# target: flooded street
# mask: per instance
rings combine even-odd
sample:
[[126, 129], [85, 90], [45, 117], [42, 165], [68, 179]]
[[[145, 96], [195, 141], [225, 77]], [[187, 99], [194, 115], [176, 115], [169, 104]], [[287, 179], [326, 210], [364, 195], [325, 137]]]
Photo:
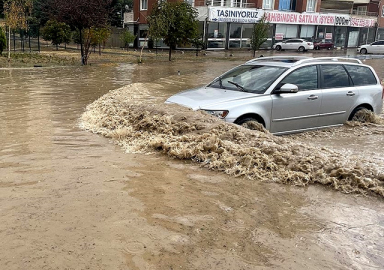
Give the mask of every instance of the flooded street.
[[[115, 145], [117, 137], [131, 136], [130, 141], [135, 142], [144, 136], [146, 125], [142, 125], [142, 131], [130, 135], [128, 130], [115, 130], [114, 135], [105, 137], [79, 129], [79, 120], [88, 105], [114, 89], [118, 92], [129, 91], [137, 109], [143, 101], [154, 104], [179, 91], [206, 83], [230, 68], [244, 62], [239, 60], [225, 61], [219, 58], [197, 62], [187, 61], [134, 64], [103, 65], [83, 67], [0, 69], [0, 201], [1, 205], [0, 230], [0, 264], [5, 269], [211, 269], [378, 269], [384, 268], [384, 220], [383, 199], [377, 195], [345, 194], [319, 184], [302, 187], [255, 180], [242, 176], [236, 177], [185, 159], [176, 159], [174, 155], [157, 152], [135, 153], [134, 143]], [[296, 140], [306, 146], [328, 147], [351, 159], [368, 158], [380, 172], [384, 163], [383, 125], [372, 126], [348, 127], [289, 136], [288, 140]], [[376, 69], [380, 78], [384, 78], [383, 59], [365, 60]], [[114, 104], [115, 100], [106, 98], [100, 102]]]

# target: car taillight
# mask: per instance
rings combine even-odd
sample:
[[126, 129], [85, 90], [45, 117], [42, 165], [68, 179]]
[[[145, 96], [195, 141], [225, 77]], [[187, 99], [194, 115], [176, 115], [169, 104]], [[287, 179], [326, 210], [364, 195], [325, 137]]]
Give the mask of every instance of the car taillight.
[[312, 44], [308, 42], [307, 44], [309, 45], [313, 45]]

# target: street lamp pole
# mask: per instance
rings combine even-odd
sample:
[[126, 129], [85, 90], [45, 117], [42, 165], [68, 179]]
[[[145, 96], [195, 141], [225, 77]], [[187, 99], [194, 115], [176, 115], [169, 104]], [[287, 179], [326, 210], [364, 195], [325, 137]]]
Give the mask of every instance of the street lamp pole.
[[209, 9], [210, 4], [211, 6], [211, 2], [210, 0], [206, 0], [207, 12], [205, 20], [205, 30], [204, 28], [205, 33], [204, 38], [205, 36], [204, 45], [205, 49], [209, 48], [208, 47], [208, 25]]

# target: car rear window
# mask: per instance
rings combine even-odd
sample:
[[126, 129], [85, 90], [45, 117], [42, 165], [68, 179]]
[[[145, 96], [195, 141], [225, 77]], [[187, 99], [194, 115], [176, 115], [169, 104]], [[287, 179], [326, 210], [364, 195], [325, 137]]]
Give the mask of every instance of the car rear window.
[[362, 66], [349, 65], [345, 65], [345, 67], [350, 75], [355, 86], [373, 85], [377, 84], [377, 81], [375, 77], [370, 68]]
[[349, 77], [346, 71], [342, 65], [331, 65], [323, 64], [325, 65], [321, 65], [321, 68], [323, 76], [323, 88], [333, 88], [348, 87], [350, 86]]

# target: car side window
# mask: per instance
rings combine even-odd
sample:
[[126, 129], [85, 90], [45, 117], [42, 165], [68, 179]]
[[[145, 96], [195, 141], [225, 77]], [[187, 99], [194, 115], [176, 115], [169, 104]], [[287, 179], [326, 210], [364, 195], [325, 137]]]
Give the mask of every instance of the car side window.
[[298, 86], [299, 91], [304, 91], [318, 89], [318, 73], [317, 68], [314, 64], [313, 66], [309, 66], [300, 68], [294, 71], [288, 75], [281, 81], [279, 85], [281, 86], [287, 83], [293, 84]]
[[321, 69], [323, 78], [322, 88], [334, 88], [349, 87], [350, 85], [349, 76], [348, 74], [342, 65], [330, 65], [324, 64], [326, 65], [321, 65]]
[[375, 77], [370, 68], [362, 66], [349, 65], [345, 65], [345, 67], [351, 77], [352, 81], [355, 86], [372, 85], [378, 84], [377, 83], [377, 81]]

